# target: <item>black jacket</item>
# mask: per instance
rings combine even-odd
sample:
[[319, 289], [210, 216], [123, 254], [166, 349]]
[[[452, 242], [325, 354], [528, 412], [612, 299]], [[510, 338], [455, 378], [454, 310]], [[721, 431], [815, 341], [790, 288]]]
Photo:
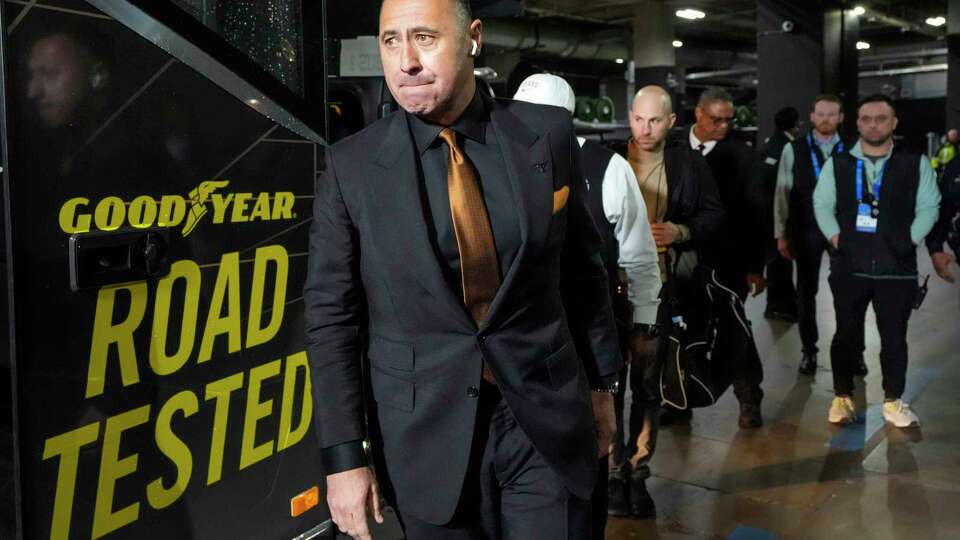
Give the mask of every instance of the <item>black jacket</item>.
[[[756, 202], [750, 187], [750, 168], [753, 161], [753, 150], [740, 141], [729, 136], [717, 144], [704, 158], [709, 167], [727, 217], [726, 226], [705, 251], [705, 257], [708, 263], [717, 269], [722, 280], [730, 281], [729, 285], [739, 290], [745, 287], [745, 277], [747, 273], [763, 274], [765, 245], [771, 229], [763, 227], [763, 212]], [[689, 146], [689, 135], [692, 125], [674, 131], [671, 136], [675, 144]]]
[[[944, 244], [951, 232], [959, 232], [960, 225], [956, 221], [960, 215], [960, 159], [956, 158], [946, 166], [940, 179], [941, 201], [939, 219], [925, 240], [930, 254], [944, 251]], [[951, 246], [955, 251], [957, 246]]]
[[685, 225], [691, 232], [690, 241], [674, 246], [679, 251], [690, 250], [705, 251], [724, 231], [725, 213], [710, 169], [703, 157], [687, 145], [670, 141], [663, 152], [668, 189], [668, 204], [665, 221]]
[[773, 234], [774, 210], [773, 210], [779, 163], [784, 147], [791, 142], [784, 131], [778, 129], [760, 148], [755, 157], [751, 172], [751, 179], [749, 183], [749, 198], [759, 211], [762, 219], [761, 225], [767, 238], [765, 242], [769, 257], [776, 256], [776, 246]]
[[[316, 425], [320, 448], [360, 448], [353, 443], [370, 436], [380, 484], [399, 511], [430, 523], [441, 524], [451, 519], [459, 499], [472, 447], [483, 363], [491, 369], [520, 427], [574, 495], [589, 499], [596, 475], [597, 447], [588, 381], [617, 374], [622, 364], [600, 252], [601, 242], [588, 209], [577, 144], [567, 110], [515, 101], [490, 102], [490, 118], [504, 156], [520, 219], [522, 244], [479, 330], [441, 272], [438, 256], [429, 242], [417, 160], [404, 112], [392, 114], [327, 149], [324, 174], [317, 180], [308, 269], [304, 293], [307, 351], [311, 363]], [[367, 352], [372, 401], [363, 399], [361, 357]], [[337, 468], [326, 459], [328, 475]]]

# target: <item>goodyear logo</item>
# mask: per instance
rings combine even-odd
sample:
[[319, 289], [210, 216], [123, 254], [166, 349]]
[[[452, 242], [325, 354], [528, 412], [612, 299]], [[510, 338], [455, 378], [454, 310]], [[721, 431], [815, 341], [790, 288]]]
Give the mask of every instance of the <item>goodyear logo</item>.
[[185, 237], [191, 234], [212, 208], [212, 222], [216, 224], [293, 219], [294, 194], [290, 192], [230, 193], [217, 192], [229, 186], [229, 180], [209, 180], [201, 183], [185, 197], [178, 195], [164, 195], [158, 200], [146, 195], [138, 196], [128, 203], [116, 195], [106, 197], [93, 204], [89, 198], [81, 197], [72, 198], [63, 204], [59, 213], [59, 227], [67, 234], [85, 233], [92, 230], [113, 231], [127, 225], [137, 228], [162, 227], [177, 227], [182, 225], [181, 234]]

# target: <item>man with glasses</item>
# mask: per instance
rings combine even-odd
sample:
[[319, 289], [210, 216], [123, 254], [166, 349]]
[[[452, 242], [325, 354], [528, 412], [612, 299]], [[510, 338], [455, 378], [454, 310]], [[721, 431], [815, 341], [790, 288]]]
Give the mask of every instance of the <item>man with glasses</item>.
[[917, 416], [901, 398], [904, 391], [907, 365], [907, 324], [918, 293], [917, 248], [931, 230], [938, 217], [940, 197], [935, 174], [927, 158], [894, 144], [892, 136], [898, 122], [894, 104], [888, 96], [877, 94], [864, 99], [859, 106], [857, 123], [860, 140], [849, 152], [833, 156], [825, 163], [814, 194], [815, 217], [820, 229], [832, 246], [829, 282], [833, 293], [837, 329], [830, 349], [835, 395], [828, 414], [828, 421], [839, 424], [855, 422], [857, 415], [852, 399], [856, 361], [860, 353], [867, 305], [873, 304], [881, 345], [880, 359], [885, 397], [882, 412], [885, 420], [899, 428], [920, 425]]
[[[721, 282], [745, 300], [750, 292], [757, 297], [766, 287], [763, 276], [765, 236], [762, 232], [762, 210], [749, 188], [753, 151], [743, 143], [729, 136], [734, 114], [733, 100], [729, 93], [719, 88], [709, 88], [701, 94], [695, 111], [696, 123], [673, 136], [702, 154], [710, 168], [727, 216], [725, 229], [704, 255], [706, 264], [716, 271]], [[762, 364], [752, 339], [745, 353], [730, 361], [734, 367], [732, 375], [734, 390], [740, 404], [739, 427], [744, 428], [756, 428], [762, 425], [760, 405], [763, 395], [760, 385], [763, 378]], [[661, 417], [661, 426], [689, 421], [692, 414], [690, 410], [683, 411], [667, 407]]]
[[[797, 290], [799, 298], [799, 328], [802, 344], [802, 356], [799, 366], [799, 373], [812, 376], [817, 370], [818, 341], [819, 337], [816, 316], [816, 297], [819, 289], [821, 261], [828, 245], [817, 227], [813, 209], [813, 194], [825, 160], [851, 148], [852, 142], [841, 139], [838, 130], [844, 119], [842, 101], [836, 95], [824, 94], [814, 100], [810, 114], [810, 131], [784, 147], [780, 160], [774, 203], [774, 234], [780, 256], [785, 260], [797, 262]], [[867, 368], [861, 355], [855, 371], [858, 376], [867, 376]]]

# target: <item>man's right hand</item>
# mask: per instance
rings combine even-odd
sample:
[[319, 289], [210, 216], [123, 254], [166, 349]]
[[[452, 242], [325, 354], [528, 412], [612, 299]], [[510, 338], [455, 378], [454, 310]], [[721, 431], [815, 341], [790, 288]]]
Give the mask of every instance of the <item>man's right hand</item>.
[[327, 476], [327, 501], [330, 511], [332, 520], [341, 531], [356, 540], [372, 540], [367, 521], [368, 506], [378, 524], [384, 522], [380, 507], [379, 489], [370, 467], [360, 467]]
[[777, 242], [777, 249], [781, 257], [787, 260], [793, 261], [793, 255], [790, 249], [789, 242], [785, 237], [776, 238]]
[[948, 253], [942, 252], [937, 252], [930, 255], [935, 270], [939, 277], [950, 283], [954, 283], [955, 281], [949, 269], [950, 264], [954, 261], [954, 257]]

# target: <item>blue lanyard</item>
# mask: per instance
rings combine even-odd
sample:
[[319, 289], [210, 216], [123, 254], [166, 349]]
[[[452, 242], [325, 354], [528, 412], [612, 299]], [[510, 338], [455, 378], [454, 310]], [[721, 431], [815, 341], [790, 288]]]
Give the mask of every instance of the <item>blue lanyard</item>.
[[[815, 148], [817, 148], [814, 144], [813, 138], [811, 132], [807, 133], [808, 144], [810, 151], [812, 165], [814, 169], [816, 179], [819, 180], [821, 173], [822, 167], [817, 157]], [[840, 153], [844, 152], [843, 140], [840, 140], [835, 147], [835, 152]]]
[[[857, 198], [859, 202], [863, 203], [863, 160], [857, 159]], [[885, 170], [886, 160], [878, 172], [873, 187], [873, 200], [879, 203], [880, 197], [880, 192], [882, 185], [883, 175]]]

